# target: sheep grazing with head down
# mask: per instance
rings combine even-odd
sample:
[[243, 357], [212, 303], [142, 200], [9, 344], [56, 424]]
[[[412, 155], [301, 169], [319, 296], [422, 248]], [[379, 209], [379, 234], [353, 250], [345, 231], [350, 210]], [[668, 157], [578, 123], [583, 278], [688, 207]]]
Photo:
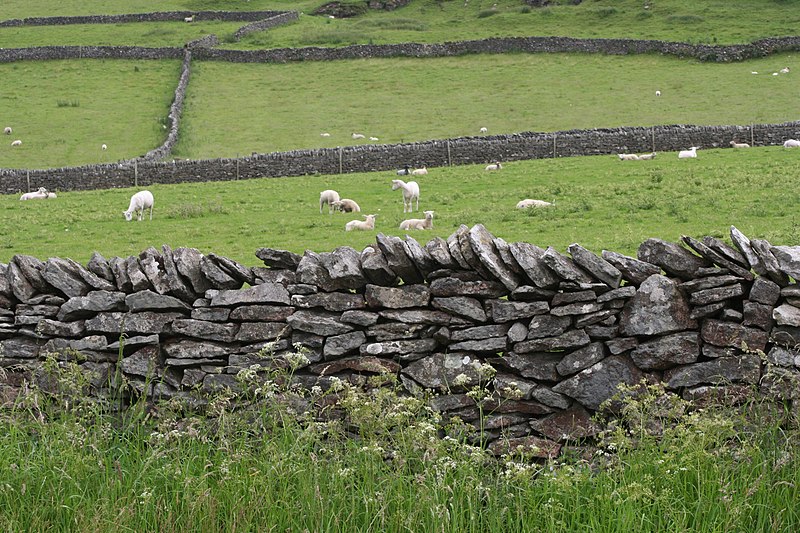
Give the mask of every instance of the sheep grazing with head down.
[[700, 147], [692, 147], [689, 149], [680, 151], [677, 157], [681, 159], [686, 158], [696, 158], [697, 156], [696, 150]]
[[414, 181], [410, 181], [407, 183], [402, 180], [397, 179], [392, 181], [392, 190], [402, 189], [403, 193], [403, 198], [404, 212], [413, 212], [413, 202], [416, 200], [417, 211], [419, 208], [419, 200], [420, 192], [419, 185]]
[[330, 205], [333, 207], [334, 211], [347, 212], [361, 212], [360, 206], [353, 200], [349, 199], [340, 199], [342, 200], [332, 202]]
[[487, 165], [485, 168], [486, 171], [496, 171], [502, 169], [502, 165], [499, 161], [495, 161], [497, 162]]
[[481, 127], [479, 131], [481, 132], [479, 133], [486, 133], [488, 132], [488, 128], [484, 127]]
[[353, 220], [349, 222], [344, 226], [346, 231], [360, 230], [367, 231], [375, 229], [375, 218], [378, 216], [375, 214], [368, 215], [363, 215], [365, 219], [364, 221], [357, 220]]
[[135, 193], [131, 198], [129, 208], [122, 213], [127, 221], [131, 221], [134, 213], [137, 213], [137, 221], [142, 221], [144, 210], [149, 208], [150, 212], [150, 220], [152, 220], [152, 214], [154, 203], [154, 199], [153, 194], [149, 191], [146, 190]]
[[432, 229], [432, 222], [434, 214], [434, 211], [424, 211], [425, 219], [408, 219], [401, 222], [399, 228], [403, 230], [428, 230]]
[[4, 134], [9, 135], [12, 133], [12, 128], [10, 127], [5, 127], [4, 130]]
[[17, 146], [21, 146], [22, 145], [22, 141], [19, 139], [12, 141], [11, 146], [13, 147]]
[[325, 190], [320, 193], [319, 208], [321, 214], [324, 205], [328, 205], [329, 210], [329, 214], [332, 214], [334, 209], [332, 203], [340, 200], [340, 196], [338, 192], [334, 190]]
[[552, 207], [555, 205], [555, 200], [551, 202], [535, 199], [525, 199], [517, 202], [516, 208], [521, 209], [535, 208]]
[[785, 141], [783, 145], [785, 148], [789, 148], [800, 147], [800, 140], [793, 139], [789, 139]]
[[750, 145], [746, 143], [738, 143], [734, 140], [733, 140], [729, 143], [731, 147], [735, 149], [750, 148]]

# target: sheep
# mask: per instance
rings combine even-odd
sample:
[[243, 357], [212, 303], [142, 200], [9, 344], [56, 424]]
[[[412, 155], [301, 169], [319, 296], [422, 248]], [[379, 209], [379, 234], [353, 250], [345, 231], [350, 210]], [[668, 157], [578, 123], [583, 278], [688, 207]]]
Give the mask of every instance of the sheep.
[[4, 134], [9, 135], [12, 133], [12, 128], [10, 127], [5, 127], [4, 130]]
[[375, 229], [375, 218], [378, 216], [375, 214], [371, 214], [369, 215], [362, 215], [365, 217], [365, 221], [353, 220], [349, 222], [344, 226], [346, 231], [358, 230], [362, 230], [366, 231]]
[[422, 166], [421, 168], [414, 169], [411, 173], [411, 175], [419, 176], [420, 175], [427, 175], [428, 173], [426, 166]]
[[789, 67], [785, 67], [778, 72], [785, 74], [786, 74], [790, 72], [790, 71]]
[[486, 171], [496, 171], [502, 169], [502, 165], [499, 161], [495, 161], [497, 162], [487, 165], [485, 168]]
[[416, 198], [417, 206], [417, 210], [419, 210], [419, 198], [420, 194], [419, 185], [414, 181], [410, 181], [407, 183], [399, 179], [397, 180], [392, 180], [392, 190], [396, 190], [399, 188], [403, 190], [403, 196], [404, 212], [413, 212], [413, 202]]
[[323, 132], [319, 134], [321, 135], [319, 136], [324, 137], [330, 137], [330, 133], [326, 132]]
[[371, 141], [379, 141], [379, 138], [372, 136], [370, 136], [369, 139]]
[[101, 146], [101, 149], [104, 151], [106, 151], [108, 147], [107, 146], [104, 142]]
[[424, 219], [408, 219], [401, 222], [399, 228], [403, 230], [409, 230], [413, 229], [420, 230], [428, 230], [432, 229], [432, 220], [434, 215], [434, 211], [424, 211], [425, 217]]
[[41, 187], [36, 191], [25, 193], [21, 195], [20, 200], [23, 201], [37, 199], [46, 199], [50, 198], [49, 194], [53, 194], [53, 197], [55, 197], [54, 193], [49, 193], [45, 187]]
[[334, 190], [325, 190], [320, 193], [319, 207], [320, 205], [320, 214], [322, 211], [323, 205], [328, 205], [329, 210], [329, 214], [333, 214], [333, 208], [332, 203], [340, 200], [340, 196], [338, 192]]
[[396, 173], [398, 175], [410, 175], [411, 173], [409, 165], [404, 165], [402, 169], [397, 170]]
[[678, 158], [695, 158], [697, 157], [696, 150], [700, 147], [692, 147], [689, 149], [680, 151], [678, 155]]
[[365, 137], [364, 135], [359, 133], [353, 132], [351, 136], [354, 140], [360, 139], [364, 139]]
[[734, 140], [733, 140], [729, 143], [732, 148], [736, 149], [745, 148], [749, 148], [750, 146], [749, 144], [745, 143], [738, 143]]
[[655, 158], [657, 154], [655, 153], [657, 152], [653, 152], [646, 154], [638, 155], [638, 159], [641, 160], [651, 160]]
[[152, 220], [152, 214], [154, 203], [154, 199], [153, 195], [150, 191], [144, 190], [133, 194], [130, 201], [129, 208], [122, 213], [127, 221], [131, 221], [134, 211], [137, 215], [137, 220], [142, 221], [143, 217], [143, 213], [145, 209], [149, 208], [150, 212], [150, 220]]
[[785, 141], [783, 145], [785, 148], [800, 147], [800, 140], [793, 139], [789, 139]]
[[661, 96], [661, 92], [660, 90], [656, 90], [655, 93], [656, 96], [659, 97]]
[[194, 15], [184, 18], [185, 23], [192, 23], [194, 20]]
[[489, 130], [485, 127], [481, 127], [479, 131], [481, 132], [479, 133], [487, 133], [488, 131]]
[[361, 212], [360, 206], [353, 200], [349, 199], [340, 199], [342, 200], [335, 201], [330, 204], [333, 207], [334, 211], [347, 212]]
[[11, 144], [12, 148], [14, 146], [20, 146], [22, 145], [22, 141], [19, 139], [15, 139]]
[[547, 207], [551, 207], [555, 205], [555, 199], [552, 203], [546, 201], [535, 199], [525, 199], [517, 202], [516, 208], [521, 209]]
[[624, 153], [622, 154], [618, 154], [619, 159], [624, 161], [629, 160], [639, 160], [639, 156], [635, 154], [630, 154]]

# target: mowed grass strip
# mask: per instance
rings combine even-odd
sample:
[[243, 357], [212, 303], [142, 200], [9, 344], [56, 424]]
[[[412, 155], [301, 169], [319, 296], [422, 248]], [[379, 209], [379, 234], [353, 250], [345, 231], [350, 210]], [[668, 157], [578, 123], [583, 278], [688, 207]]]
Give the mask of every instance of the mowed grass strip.
[[784, 65], [800, 71], [800, 56], [785, 55], [733, 64], [714, 64], [652, 55], [627, 57], [577, 54], [507, 54], [425, 59], [398, 58], [281, 64], [234, 64], [218, 62], [195, 62], [186, 101], [183, 129], [175, 154], [187, 158], [232, 157], [244, 154], [369, 143], [351, 139], [353, 131], [378, 138], [380, 143], [395, 143], [478, 135], [480, 127], [487, 127], [490, 134], [684, 123], [709, 125], [781, 122], [796, 119], [794, 81], [792, 75], [770, 76]]
[[[417, 177], [421, 187], [420, 210], [435, 210], [434, 230], [408, 232], [423, 244], [435, 236], [447, 237], [461, 225], [484, 224], [491, 232], [509, 241], [524, 241], [564, 251], [574, 241], [598, 253], [603, 249], [634, 255], [640, 243], [651, 236], [677, 242], [683, 233], [697, 237], [708, 235], [728, 239], [730, 225], [735, 225], [751, 238], [765, 238], [776, 245], [800, 245], [800, 219], [794, 207], [800, 199], [795, 182], [800, 170], [800, 151], [771, 147], [746, 150], [701, 150], [696, 160], [678, 160], [675, 152], [660, 153], [654, 161], [620, 161], [614, 156], [605, 156], [508, 162], [500, 172], [486, 172], [482, 166], [431, 168], [429, 175]], [[398, 225], [405, 218], [422, 218], [422, 213], [403, 214], [401, 192], [390, 190], [394, 172], [252, 180], [195, 184], [146, 186], [155, 194], [154, 220], [126, 222], [122, 215], [135, 188], [61, 193], [56, 200], [19, 202], [18, 196], [0, 196], [0, 261], [6, 262], [15, 254], [28, 254], [44, 259], [51, 256], [68, 257], [85, 263], [95, 249], [106, 257], [136, 255], [149, 246], [188, 246], [228, 256], [250, 266], [261, 263], [253, 254], [258, 247], [325, 252], [346, 244], [360, 250], [373, 243], [378, 232], [405, 237]], [[333, 187], [344, 197], [355, 199], [362, 208], [362, 214], [319, 214], [319, 191]], [[345, 223], [369, 213], [378, 214], [375, 231], [344, 232]], [[514, 205], [524, 197], [556, 202], [555, 208], [519, 210]]]
[[[0, 64], [0, 102], [2, 127], [12, 127], [13, 134], [0, 138], [0, 168], [43, 168], [115, 161], [140, 155], [161, 144], [166, 134], [164, 127], [180, 72], [180, 61], [85, 60], [81, 61], [49, 61]], [[14, 138], [23, 141], [21, 146], [11, 147]], [[104, 142], [108, 147], [107, 152], [100, 149]]]

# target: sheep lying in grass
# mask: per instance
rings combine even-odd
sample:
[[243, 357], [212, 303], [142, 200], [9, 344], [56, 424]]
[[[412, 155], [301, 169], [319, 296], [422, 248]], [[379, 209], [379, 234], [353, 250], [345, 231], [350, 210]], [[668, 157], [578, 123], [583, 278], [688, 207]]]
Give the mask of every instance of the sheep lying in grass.
[[789, 139], [785, 141], [783, 145], [785, 148], [800, 147], [800, 140], [793, 139]]
[[392, 181], [392, 190], [402, 189], [403, 193], [403, 198], [404, 212], [413, 212], [413, 202], [416, 198], [417, 210], [418, 212], [419, 206], [418, 207], [420, 192], [419, 185], [414, 181], [410, 181], [407, 183], [402, 180], [397, 179]]
[[732, 148], [738, 149], [745, 148], [749, 148], [750, 146], [749, 144], [745, 143], [737, 143], [737, 142], [733, 140], [729, 143]]
[[359, 133], [353, 132], [351, 136], [354, 140], [360, 139], [364, 139], [365, 137], [364, 135]]
[[194, 20], [194, 15], [187, 17], [184, 18], [184, 21], [188, 23], [192, 23]]
[[638, 155], [634, 154], [629, 154], [626, 153], [622, 154], [618, 154], [619, 159], [623, 161], [632, 160], [639, 160], [640, 158]]
[[650, 152], [652, 153], [638, 155], [638, 159], [641, 160], [651, 160], [655, 158], [657, 154], [655, 153], [657, 152]]
[[353, 200], [349, 199], [340, 199], [342, 200], [335, 201], [330, 204], [333, 207], [334, 211], [347, 212], [361, 212], [360, 206]]
[[495, 161], [497, 162], [487, 165], [485, 168], [486, 171], [496, 171], [502, 169], [502, 165], [499, 161]]
[[16, 146], [20, 146], [22, 145], [22, 141], [19, 139], [15, 140], [11, 143], [12, 148], [13, 147]]
[[517, 202], [516, 208], [521, 209], [534, 208], [551, 207], [555, 205], [555, 200], [551, 202], [535, 199], [525, 199]]
[[149, 208], [150, 212], [150, 220], [152, 220], [152, 214], [154, 203], [154, 199], [153, 194], [149, 191], [146, 190], [135, 193], [131, 198], [129, 208], [122, 213], [127, 221], [131, 221], [134, 211], [137, 215], [137, 220], [142, 222], [144, 210]]
[[320, 193], [320, 197], [319, 204], [320, 213], [322, 213], [323, 205], [328, 205], [329, 210], [329, 214], [332, 214], [334, 209], [332, 203], [341, 200], [338, 192], [334, 190], [325, 190]]
[[678, 158], [696, 158], [697, 156], [696, 150], [700, 147], [692, 147], [689, 149], [680, 151], [678, 155]]
[[404, 165], [402, 169], [398, 169], [396, 172], [397, 175], [410, 175], [411, 171], [409, 165]]
[[353, 220], [349, 222], [345, 225], [345, 231], [360, 230], [364, 230], [366, 231], [375, 229], [375, 218], [378, 216], [375, 214], [371, 214], [369, 215], [362, 215], [365, 217], [365, 221]]
[[427, 230], [432, 229], [432, 220], [434, 215], [434, 211], [424, 211], [425, 217], [424, 219], [408, 219], [401, 222], [399, 228], [403, 230], [410, 230], [414, 229], [419, 230]]
[[410, 173], [413, 175], [419, 176], [420, 175], [427, 175], [428, 173], [426, 166], [421, 166], [423, 167], [415, 169]]
[[45, 187], [41, 187], [36, 191], [30, 192], [22, 194], [20, 198], [21, 201], [37, 199], [47, 199], [56, 197], [55, 193], [49, 193]]
[[330, 137], [330, 133], [326, 132], [323, 132], [319, 134], [321, 135], [319, 136], [324, 137]]

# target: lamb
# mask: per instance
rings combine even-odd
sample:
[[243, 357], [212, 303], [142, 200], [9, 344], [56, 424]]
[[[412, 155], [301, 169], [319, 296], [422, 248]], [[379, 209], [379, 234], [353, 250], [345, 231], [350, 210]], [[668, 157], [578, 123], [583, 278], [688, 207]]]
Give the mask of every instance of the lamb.
[[481, 127], [479, 131], [481, 132], [479, 133], [487, 133], [488, 131], [489, 130], [485, 127]]
[[343, 199], [341, 200], [335, 201], [330, 204], [333, 207], [334, 211], [349, 212], [361, 212], [360, 206], [353, 200], [349, 199]]
[[399, 188], [403, 190], [403, 196], [404, 212], [413, 212], [413, 202], [416, 198], [417, 206], [417, 211], [419, 208], [419, 197], [420, 193], [419, 186], [416, 181], [410, 181], [407, 183], [398, 179], [396, 180], [392, 180], [392, 190], [396, 190]]
[[4, 130], [4, 134], [9, 135], [12, 133], [12, 128], [10, 127], [5, 127]]
[[657, 154], [655, 153], [657, 152], [653, 152], [646, 154], [638, 155], [638, 159], [641, 160], [651, 160], [655, 158]]
[[502, 165], [499, 161], [495, 161], [497, 162], [487, 165], [485, 168], [486, 171], [496, 171], [502, 169]]
[[365, 221], [353, 220], [349, 222], [344, 226], [346, 231], [358, 230], [362, 230], [366, 231], [375, 229], [375, 218], [378, 216], [375, 214], [371, 214], [369, 215], [362, 215], [365, 217]]
[[793, 139], [789, 139], [784, 142], [783, 146], [786, 148], [796, 147], [800, 147], [800, 140]]
[[749, 144], [745, 143], [738, 143], [734, 140], [733, 140], [729, 143], [732, 148], [736, 149], [745, 148], [749, 148], [750, 146]]
[[153, 195], [150, 191], [144, 190], [132, 195], [129, 207], [126, 211], [122, 211], [127, 221], [131, 221], [134, 211], [137, 215], [137, 220], [142, 222], [144, 209], [150, 208], [150, 220], [152, 220], [152, 214], [154, 203], [154, 199]]
[[37, 199], [46, 199], [50, 198], [50, 194], [53, 194], [52, 198], [56, 197], [54, 193], [49, 193], [45, 187], [41, 187], [36, 191], [25, 193], [20, 197], [20, 200], [23, 201]]
[[351, 138], [355, 140], [358, 139], [364, 139], [365, 137], [364, 135], [359, 133], [353, 132], [351, 136], [353, 137]]
[[427, 230], [432, 229], [432, 220], [434, 215], [434, 211], [424, 211], [425, 217], [424, 219], [408, 219], [401, 222], [399, 228], [403, 230], [409, 230], [413, 229], [422, 230]]
[[20, 146], [22, 145], [22, 141], [19, 139], [15, 140], [11, 143], [12, 148], [14, 146]]
[[553, 207], [555, 204], [555, 199], [552, 203], [546, 201], [535, 199], [524, 199], [517, 203], [516, 208], [521, 209], [534, 208], [549, 207]]
[[334, 190], [325, 190], [320, 193], [320, 198], [319, 202], [320, 208], [320, 214], [322, 211], [323, 205], [328, 205], [329, 210], [329, 214], [332, 214], [334, 209], [332, 203], [340, 200], [340, 194]]
[[689, 149], [680, 151], [678, 155], [678, 158], [695, 158], [697, 157], [696, 150], [700, 147], [692, 147]]
[[417, 175], [415, 176], [423, 175], [427, 175], [428, 173], [426, 166], [422, 166], [421, 168], [414, 169], [411, 173], [411, 175]]
[[410, 175], [411, 173], [409, 165], [403, 165], [405, 166], [401, 169], [397, 170], [396, 173], [398, 175]]
[[619, 159], [624, 161], [629, 160], [640, 160], [639, 156], [635, 154], [630, 154], [624, 153], [622, 154], [618, 154]]

